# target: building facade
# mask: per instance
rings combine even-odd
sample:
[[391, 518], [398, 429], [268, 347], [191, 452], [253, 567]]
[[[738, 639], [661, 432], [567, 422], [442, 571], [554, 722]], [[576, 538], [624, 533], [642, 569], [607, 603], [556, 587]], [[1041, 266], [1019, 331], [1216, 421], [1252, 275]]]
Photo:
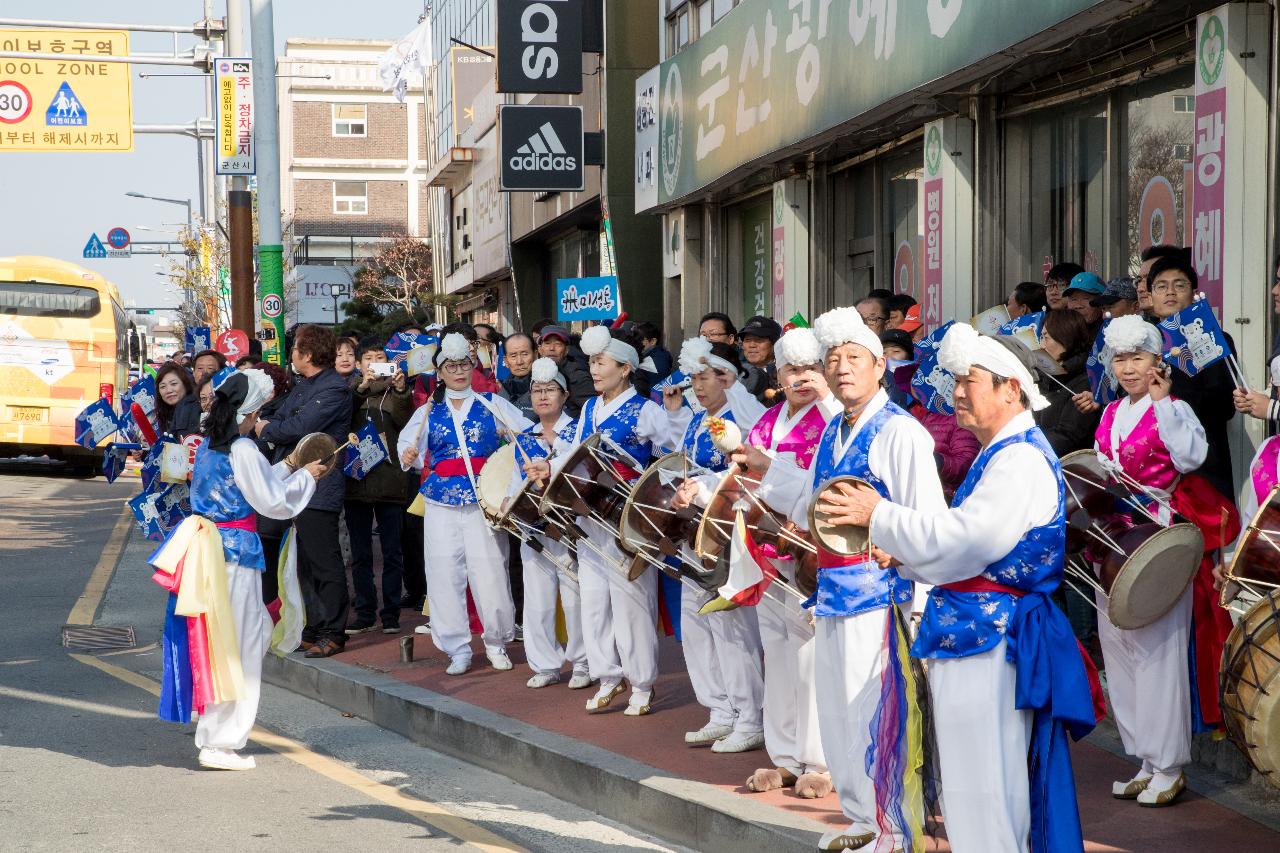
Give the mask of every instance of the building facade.
[[289, 229], [291, 261], [288, 315], [291, 322], [332, 323], [355, 269], [373, 254], [379, 244], [402, 234], [427, 239], [430, 229], [426, 175], [428, 145], [422, 81], [413, 81], [404, 104], [383, 89], [378, 76], [378, 59], [392, 44], [385, 41], [333, 39], [289, 39], [277, 65], [279, 94], [282, 209]]

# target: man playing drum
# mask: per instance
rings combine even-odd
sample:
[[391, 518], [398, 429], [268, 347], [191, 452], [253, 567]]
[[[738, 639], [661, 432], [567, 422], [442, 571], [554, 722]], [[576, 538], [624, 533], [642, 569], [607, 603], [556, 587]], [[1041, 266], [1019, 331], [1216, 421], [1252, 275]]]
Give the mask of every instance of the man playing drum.
[[[687, 669], [698, 701], [711, 715], [702, 729], [685, 733], [685, 743], [690, 746], [710, 746], [714, 753], [734, 753], [757, 749], [764, 745], [763, 718], [764, 684], [761, 642], [755, 608], [743, 607], [700, 615], [698, 611], [716, 595], [686, 581], [681, 590], [681, 641]], [[677, 510], [696, 504], [704, 506], [730, 461], [715, 445], [709, 425], [714, 419], [735, 423], [742, 432], [752, 429], [764, 409], [738, 380], [742, 368], [735, 349], [727, 343], [712, 343], [700, 337], [685, 341], [679, 355], [679, 369], [691, 378], [692, 389], [702, 410], [692, 416], [680, 447], [691, 465], [711, 473], [687, 479], [673, 497], [672, 507]], [[664, 399], [671, 417], [682, 417], [682, 400], [674, 395]], [[687, 544], [682, 545], [685, 560], [697, 565], [698, 559]]]
[[[920, 715], [895, 712], [914, 706], [903, 625], [897, 607], [912, 607], [913, 585], [891, 568], [882, 568], [866, 554], [843, 558], [819, 548], [818, 588], [815, 596], [817, 699], [822, 745], [842, 808], [852, 825], [825, 833], [818, 846], [824, 850], [859, 849], [883, 837], [889, 850], [918, 843], [922, 805], [919, 762], [905, 756], [919, 735]], [[833, 476], [850, 475], [870, 483], [879, 494], [929, 514], [946, 508], [934, 458], [932, 437], [916, 419], [890, 401], [880, 383], [887, 367], [879, 337], [865, 325], [855, 308], [837, 308], [817, 318], [813, 330], [824, 351], [825, 378], [844, 411], [827, 425], [812, 462], [812, 476], [790, 515], [798, 525], [807, 529], [809, 501]], [[893, 721], [880, 717], [881, 707], [894, 707]]]
[[844, 495], [826, 494], [833, 524], [867, 524], [878, 547], [902, 562], [901, 573], [922, 583], [934, 583], [911, 654], [927, 659], [948, 842], [956, 853], [1026, 853], [1060, 853], [1083, 848], [1066, 732], [1081, 736], [1092, 728], [1094, 715], [1086, 672], [1068, 622], [1048, 597], [1062, 580], [1065, 539], [1065, 491], [1056, 456], [1030, 414], [1047, 405], [1026, 367], [1008, 348], [962, 324], [954, 324], [941, 345], [938, 363], [956, 377], [955, 405], [958, 424], [974, 433], [983, 447], [948, 510], [920, 510], [892, 502], [869, 488], [848, 489]]
[[[582, 636], [578, 586], [556, 564], [571, 560], [568, 548], [560, 542], [537, 533], [530, 533], [542, 545], [539, 551], [525, 541], [520, 547], [523, 569], [524, 607], [523, 619], [524, 643], [527, 660], [534, 674], [526, 684], [532, 689], [559, 683], [561, 668], [566, 661], [571, 664], [573, 672], [568, 685], [570, 689], [584, 689], [592, 683]], [[572, 430], [576, 423], [563, 411], [568, 398], [568, 382], [553, 360], [541, 357], [531, 365], [530, 405], [540, 421], [516, 436], [518, 448], [509, 497], [515, 496], [527, 480], [526, 468], [534, 469], [533, 461], [548, 459], [565, 446], [560, 436]], [[567, 641], [561, 646], [556, 635], [556, 611], [557, 597], [563, 610]]]
[[[1217, 669], [1225, 634], [1215, 630], [1218, 615], [1212, 588], [1212, 560], [1206, 557], [1195, 579], [1167, 613], [1143, 627], [1126, 630], [1117, 627], [1105, 615], [1099, 619], [1099, 634], [1107, 672], [1111, 705], [1126, 751], [1142, 760], [1141, 769], [1131, 780], [1113, 783], [1112, 795], [1148, 806], [1167, 806], [1186, 788], [1182, 767], [1189, 763], [1192, 731], [1222, 721], [1217, 701]], [[1127, 510], [1107, 519], [1110, 534], [1152, 518], [1167, 528], [1174, 512], [1196, 524], [1203, 534], [1206, 552], [1225, 546], [1224, 535], [1234, 536], [1239, 527], [1235, 511], [1208, 481], [1193, 473], [1204, 463], [1208, 448], [1205, 431], [1189, 405], [1170, 396], [1170, 368], [1162, 363], [1162, 336], [1156, 327], [1133, 315], [1112, 319], [1103, 333], [1114, 371], [1125, 394], [1105, 409], [1095, 437], [1095, 449], [1105, 469], [1140, 493], [1130, 500]], [[1189, 672], [1188, 647], [1194, 636], [1197, 640], [1192, 659], [1204, 677]], [[1210, 620], [1209, 631], [1195, 630], [1196, 620]], [[1097, 592], [1100, 610], [1107, 610], [1106, 596]], [[1101, 547], [1093, 546], [1094, 555], [1101, 557]]]
[[514, 637], [514, 608], [506, 566], [506, 534], [499, 535], [489, 526], [477, 501], [476, 480], [488, 456], [500, 449], [504, 435], [526, 429], [530, 424], [510, 402], [494, 394], [473, 392], [470, 378], [475, 365], [468, 340], [454, 332], [445, 337], [434, 359], [446, 389], [443, 400], [419, 407], [399, 436], [397, 450], [403, 469], [421, 468], [428, 472], [420, 489], [425, 501], [425, 560], [433, 642], [451, 659], [446, 673], [460, 676], [472, 667], [471, 633], [466, 604], [466, 589], [470, 588], [484, 630], [483, 637], [486, 654], [495, 670], [513, 669], [504, 647]]
[[[815, 635], [813, 621], [795, 596], [762, 599], [757, 607], [760, 632], [765, 658], [764, 726], [765, 746], [772, 766], [756, 770], [746, 784], [755, 793], [793, 786], [798, 796], [808, 798], [823, 797], [833, 789], [822, 749], [817, 710], [814, 657]], [[828, 421], [843, 409], [831, 394], [823, 370], [823, 348], [809, 328], [795, 328], [784, 334], [775, 347], [776, 366], [785, 400], [764, 413], [749, 434], [746, 445], [732, 458], [763, 478], [755, 495], [778, 511], [789, 512], [809, 485], [809, 466]], [[773, 559], [774, 566], [785, 581], [795, 585], [795, 559]]]

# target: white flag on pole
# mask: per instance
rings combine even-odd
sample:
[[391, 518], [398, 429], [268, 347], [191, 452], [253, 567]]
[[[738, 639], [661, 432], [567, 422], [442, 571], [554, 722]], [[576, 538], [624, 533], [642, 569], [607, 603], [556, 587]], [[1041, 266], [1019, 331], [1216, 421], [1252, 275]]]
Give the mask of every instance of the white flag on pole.
[[431, 35], [430, 20], [427, 19], [383, 54], [379, 61], [379, 75], [384, 91], [393, 89], [397, 100], [403, 104], [409, 78], [414, 73], [425, 75], [431, 60]]

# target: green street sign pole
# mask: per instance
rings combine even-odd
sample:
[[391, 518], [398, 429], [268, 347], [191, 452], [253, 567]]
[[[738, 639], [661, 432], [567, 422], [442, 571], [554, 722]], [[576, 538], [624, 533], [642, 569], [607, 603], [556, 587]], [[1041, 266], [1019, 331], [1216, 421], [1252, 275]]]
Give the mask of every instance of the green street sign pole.
[[263, 360], [284, 367], [284, 307], [282, 245], [259, 245], [258, 250], [258, 264], [259, 274], [258, 303], [262, 330], [271, 330], [275, 333], [270, 339], [263, 341]]

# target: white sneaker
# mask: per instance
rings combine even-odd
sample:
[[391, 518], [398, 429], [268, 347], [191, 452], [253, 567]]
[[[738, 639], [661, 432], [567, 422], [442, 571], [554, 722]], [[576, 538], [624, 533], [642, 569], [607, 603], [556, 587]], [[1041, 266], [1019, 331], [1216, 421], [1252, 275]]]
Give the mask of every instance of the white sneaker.
[[486, 652], [486, 656], [493, 669], [499, 671], [507, 671], [512, 669], [513, 665], [505, 651], [498, 651], [496, 652]]
[[584, 671], [574, 671], [568, 684], [568, 688], [573, 690], [584, 689], [591, 686], [593, 680], [589, 673]]
[[446, 670], [446, 675], [459, 676], [470, 670], [472, 661], [470, 656], [458, 656], [451, 659], [450, 663]]
[[764, 744], [764, 732], [756, 732], [746, 733], [735, 731], [714, 742], [710, 748], [716, 753], [736, 753], [750, 751], [762, 748]]
[[708, 746], [729, 735], [733, 732], [732, 726], [709, 722], [699, 730], [685, 733], [684, 741], [687, 746]]
[[632, 692], [628, 704], [623, 713], [627, 716], [641, 716], [650, 713], [652, 703], [656, 695], [654, 690], [651, 689], [647, 691], [641, 691], [637, 690]]
[[560, 677], [558, 673], [544, 673], [540, 672], [532, 676], [527, 682], [527, 687], [536, 689], [556, 684], [560, 681]]
[[415, 634], [429, 635], [432, 633], [430, 623], [426, 623], [415, 627], [414, 630]]
[[214, 748], [204, 748], [200, 750], [198, 761], [201, 767], [209, 769], [235, 771], [250, 770], [256, 768], [256, 760], [251, 756], [241, 756], [235, 750]]
[[875, 840], [876, 835], [875, 831], [867, 831], [856, 825], [851, 825], [847, 828], [829, 830], [821, 836], [818, 845], [818, 851], [831, 851], [854, 850], [865, 847]]

